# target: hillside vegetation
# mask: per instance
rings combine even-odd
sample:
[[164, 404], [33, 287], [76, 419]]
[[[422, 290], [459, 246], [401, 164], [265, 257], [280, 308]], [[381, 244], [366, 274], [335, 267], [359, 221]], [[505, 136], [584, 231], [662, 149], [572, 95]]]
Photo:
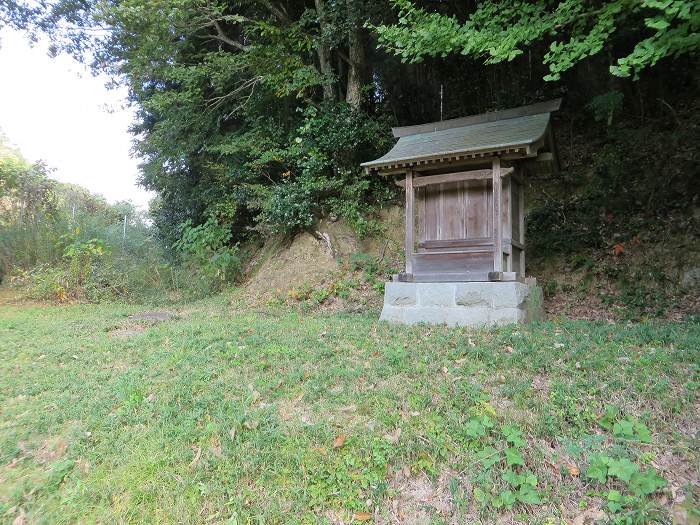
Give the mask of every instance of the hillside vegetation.
[[99, 302], [104, 300], [145, 301], [179, 300], [205, 295], [219, 290], [239, 265], [233, 254], [219, 253], [216, 261], [207, 256], [208, 246], [214, 242], [221, 251], [227, 237], [202, 239], [196, 228], [184, 228], [183, 246], [167, 247], [159, 241], [147, 212], [141, 211], [128, 202], [109, 203], [103, 198], [75, 185], [61, 183], [51, 178], [51, 170], [43, 163], [30, 163], [1, 139], [0, 144], [0, 278], [20, 291], [20, 295], [42, 300]]

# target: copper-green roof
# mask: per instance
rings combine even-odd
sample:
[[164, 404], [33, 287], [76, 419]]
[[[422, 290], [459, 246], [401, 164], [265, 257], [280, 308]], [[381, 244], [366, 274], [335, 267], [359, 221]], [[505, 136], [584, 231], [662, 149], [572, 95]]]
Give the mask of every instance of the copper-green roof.
[[433, 160], [523, 149], [529, 152], [529, 148], [544, 139], [550, 119], [550, 111], [557, 110], [561, 101], [557, 100], [514, 109], [446, 121], [394, 129], [394, 134], [400, 138], [392, 149], [381, 158], [361, 164], [368, 169], [377, 170], [409, 166], [427, 160]]

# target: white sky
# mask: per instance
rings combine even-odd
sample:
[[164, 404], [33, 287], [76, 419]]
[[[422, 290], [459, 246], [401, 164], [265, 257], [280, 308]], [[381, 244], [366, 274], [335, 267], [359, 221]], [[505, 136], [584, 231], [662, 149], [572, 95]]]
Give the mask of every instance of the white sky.
[[69, 57], [63, 55], [53, 59], [47, 55], [47, 46], [43, 41], [31, 48], [24, 34], [5, 28], [0, 31], [0, 129], [30, 162], [42, 159], [57, 170], [51, 175], [60, 181], [78, 184], [95, 193], [101, 194], [109, 201], [130, 200], [135, 204], [145, 208], [153, 194], [137, 186], [137, 160], [130, 157], [131, 139], [128, 128], [133, 119], [133, 110], [126, 105], [126, 89], [106, 89], [106, 78], [94, 77], [80, 64]]

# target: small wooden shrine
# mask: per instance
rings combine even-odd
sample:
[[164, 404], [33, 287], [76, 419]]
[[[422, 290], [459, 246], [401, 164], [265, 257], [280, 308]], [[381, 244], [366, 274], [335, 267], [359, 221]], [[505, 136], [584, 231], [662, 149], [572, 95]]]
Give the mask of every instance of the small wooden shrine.
[[518, 108], [420, 125], [394, 128], [393, 133], [399, 140], [384, 157], [362, 164], [368, 171], [389, 176], [403, 176], [397, 183], [405, 188], [405, 240], [406, 268], [394, 280], [405, 282], [515, 281], [524, 279], [526, 256], [523, 179], [533, 172], [559, 169], [550, 117], [551, 113], [559, 109], [561, 98]]

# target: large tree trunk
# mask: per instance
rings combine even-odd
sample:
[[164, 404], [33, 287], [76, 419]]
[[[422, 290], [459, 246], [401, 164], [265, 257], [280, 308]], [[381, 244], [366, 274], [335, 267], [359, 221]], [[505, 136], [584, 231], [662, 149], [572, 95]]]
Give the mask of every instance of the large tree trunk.
[[346, 102], [354, 108], [359, 109], [362, 101], [362, 89], [365, 78], [366, 60], [364, 35], [362, 31], [362, 24], [363, 0], [346, 0], [347, 10], [347, 19], [351, 27], [347, 37], [348, 41], [348, 67], [346, 89]]
[[348, 47], [349, 51], [348, 56], [349, 61], [347, 79], [346, 102], [356, 109], [360, 108], [362, 100], [362, 89], [364, 82], [366, 63], [364, 40], [361, 28], [357, 24], [351, 31], [348, 37]]
[[[333, 80], [333, 69], [331, 61], [331, 51], [328, 46], [323, 44], [320, 38], [316, 44], [316, 50], [319, 61], [319, 69], [324, 78], [322, 86], [323, 92], [323, 98], [325, 102], [334, 102], [336, 98]], [[323, 0], [314, 0], [322, 35], [326, 27], [327, 22], [326, 20]]]

